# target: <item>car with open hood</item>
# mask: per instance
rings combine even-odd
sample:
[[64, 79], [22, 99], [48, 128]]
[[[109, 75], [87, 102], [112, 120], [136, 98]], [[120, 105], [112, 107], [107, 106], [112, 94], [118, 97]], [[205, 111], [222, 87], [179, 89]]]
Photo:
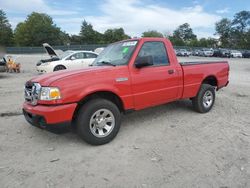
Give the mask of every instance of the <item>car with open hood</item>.
[[47, 73], [61, 70], [70, 69], [78, 69], [82, 68], [87, 67], [95, 60], [98, 55], [97, 53], [90, 51], [76, 51], [68, 50], [64, 52], [60, 55], [58, 55], [55, 51], [49, 44], [45, 43], [44, 42], [43, 46], [45, 50], [51, 58], [47, 59], [41, 60], [37, 63], [36, 68], [39, 73]]

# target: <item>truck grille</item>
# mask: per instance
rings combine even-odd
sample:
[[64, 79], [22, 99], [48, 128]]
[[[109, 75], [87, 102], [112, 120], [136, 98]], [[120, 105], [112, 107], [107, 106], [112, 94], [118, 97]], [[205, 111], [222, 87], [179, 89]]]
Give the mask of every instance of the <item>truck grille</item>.
[[32, 105], [36, 105], [38, 100], [41, 88], [40, 84], [36, 83], [28, 82], [25, 85], [24, 93], [25, 101], [26, 101], [32, 104]]

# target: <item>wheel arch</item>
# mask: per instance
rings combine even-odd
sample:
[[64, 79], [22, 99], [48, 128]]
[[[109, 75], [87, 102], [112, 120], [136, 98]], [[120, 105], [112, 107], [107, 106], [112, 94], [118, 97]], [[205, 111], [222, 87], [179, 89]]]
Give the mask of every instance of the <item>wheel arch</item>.
[[80, 101], [79, 101], [74, 113], [73, 118], [74, 120], [81, 106], [82, 106], [88, 102], [89, 101], [94, 99], [98, 99], [99, 98], [108, 100], [112, 102], [117, 106], [121, 113], [125, 111], [124, 104], [122, 100], [117, 94], [112, 91], [104, 90], [101, 91], [98, 91], [92, 92], [83, 97]]
[[201, 84], [208, 84], [213, 86], [217, 88], [218, 86], [218, 81], [216, 77], [217, 76], [212, 75], [208, 75], [210, 76], [205, 77], [202, 82]]
[[61, 66], [65, 68], [66, 69], [68, 68], [64, 65], [62, 64], [58, 64], [54, 66], [53, 71], [54, 72], [56, 67]]

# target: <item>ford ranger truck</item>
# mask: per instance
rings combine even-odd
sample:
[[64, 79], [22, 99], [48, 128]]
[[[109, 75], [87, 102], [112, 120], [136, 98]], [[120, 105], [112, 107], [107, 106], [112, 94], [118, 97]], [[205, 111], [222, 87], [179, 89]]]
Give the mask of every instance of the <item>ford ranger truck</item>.
[[23, 112], [27, 121], [33, 125], [44, 128], [49, 127], [55, 124], [74, 124], [80, 137], [88, 143], [94, 145], [99, 145], [107, 143], [113, 139], [118, 133], [121, 123], [121, 114], [126, 112], [139, 110], [163, 104], [182, 99], [188, 99], [192, 100], [193, 107], [197, 112], [204, 113], [209, 112], [215, 103], [215, 92], [229, 84], [229, 67], [228, 63], [224, 61], [210, 62], [187, 62], [179, 63], [175, 54], [172, 44], [168, 39], [162, 38], [142, 38], [140, 39], [133, 39], [117, 42], [106, 47], [97, 58], [90, 67], [71, 71], [66, 70], [39, 76], [28, 81], [25, 85], [25, 101], [23, 105]]

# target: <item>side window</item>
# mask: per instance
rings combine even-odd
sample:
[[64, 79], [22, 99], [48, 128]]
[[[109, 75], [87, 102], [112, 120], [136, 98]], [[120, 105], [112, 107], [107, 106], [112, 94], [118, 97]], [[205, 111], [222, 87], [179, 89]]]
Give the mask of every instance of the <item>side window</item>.
[[80, 53], [76, 53], [73, 55], [71, 55], [77, 59], [84, 59], [84, 53], [82, 52], [78, 52]]
[[85, 58], [96, 58], [98, 56], [96, 54], [92, 53], [85, 53]]
[[169, 58], [168, 60], [167, 52], [165, 46], [163, 42], [145, 42], [139, 52], [138, 57], [148, 56], [152, 56], [153, 62], [153, 63], [155, 66], [160, 65], [168, 65], [169, 63]]

